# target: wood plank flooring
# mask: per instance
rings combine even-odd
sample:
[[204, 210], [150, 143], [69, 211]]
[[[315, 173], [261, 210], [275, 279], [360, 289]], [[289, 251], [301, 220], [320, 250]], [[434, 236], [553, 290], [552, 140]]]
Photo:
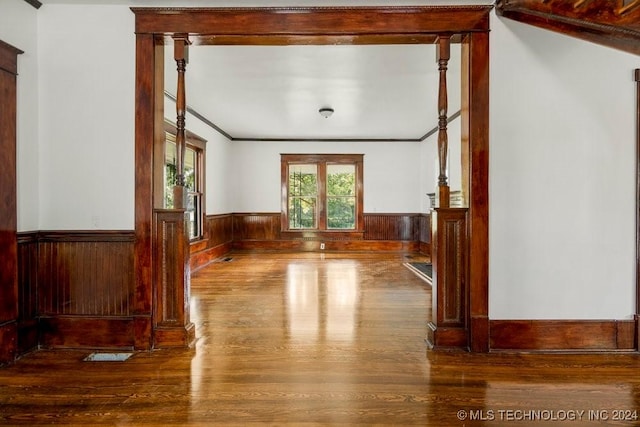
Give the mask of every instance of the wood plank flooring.
[[0, 369], [0, 425], [98, 425], [185, 426], [234, 425], [415, 425], [426, 426], [517, 425], [587, 425], [640, 425], [640, 357], [636, 354], [595, 354], [563, 355], [435, 353], [426, 351], [424, 340], [431, 304], [431, 289], [402, 263], [410, 260], [401, 255], [357, 254], [262, 254], [236, 253], [231, 261], [213, 263], [192, 277], [192, 319], [196, 325], [198, 339], [194, 348], [137, 353], [125, 362], [82, 362], [88, 351], [40, 351], [27, 356], [11, 366]]

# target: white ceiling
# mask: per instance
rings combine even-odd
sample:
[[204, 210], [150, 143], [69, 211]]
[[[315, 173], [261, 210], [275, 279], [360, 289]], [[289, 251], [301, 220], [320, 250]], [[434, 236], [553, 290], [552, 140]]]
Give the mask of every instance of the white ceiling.
[[[190, 47], [186, 77], [187, 105], [236, 139], [419, 139], [438, 125], [437, 106], [438, 72], [434, 45], [230, 46], [194, 46]], [[329, 0], [214, 1], [142, 0], [41, 0], [45, 7], [49, 4], [122, 4], [134, 6], [197, 6], [201, 7], [232, 6], [339, 6], [389, 5], [389, 1]], [[449, 88], [449, 116], [460, 109], [460, 45], [453, 45], [448, 74]], [[166, 46], [165, 87], [168, 92], [175, 95], [176, 75], [172, 46]], [[479, 0], [433, 1], [404, 0], [392, 5], [460, 5], [493, 4], [493, 1]], [[326, 120], [317, 111], [323, 107], [332, 107], [336, 112]], [[175, 112], [167, 111], [166, 116], [174, 118]]]
[[[186, 77], [187, 104], [234, 138], [303, 139], [419, 139], [437, 125], [437, 101], [438, 73], [434, 45], [363, 45], [299, 46], [194, 46], [190, 48]], [[450, 115], [460, 109], [460, 50], [458, 45], [453, 45], [449, 73]], [[165, 80], [166, 90], [175, 95], [177, 75], [171, 47], [167, 46]], [[317, 112], [323, 107], [333, 108], [336, 112], [326, 119]], [[166, 115], [171, 118], [174, 112], [168, 111]]]

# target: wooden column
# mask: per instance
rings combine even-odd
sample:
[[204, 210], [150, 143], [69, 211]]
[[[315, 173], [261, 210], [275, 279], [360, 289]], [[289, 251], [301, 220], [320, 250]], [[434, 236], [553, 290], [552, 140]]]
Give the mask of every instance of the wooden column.
[[[640, 351], [640, 69], [635, 69], [634, 74], [636, 97], [636, 183], [636, 271], [636, 312], [634, 318], [635, 327], [634, 336], [634, 348], [637, 352]], [[637, 397], [634, 402], [636, 406], [639, 404]]]
[[134, 331], [134, 347], [139, 350], [147, 350], [152, 348], [153, 260], [153, 169], [154, 142], [157, 120], [164, 121], [163, 117], [158, 115], [158, 98], [156, 94], [163, 86], [164, 77], [158, 73], [155, 66], [158, 56], [163, 56], [163, 45], [150, 34], [137, 34], [136, 39], [136, 109], [135, 132], [135, 239], [134, 253], [135, 291], [133, 301]]
[[3, 165], [0, 169], [0, 365], [13, 361], [16, 357], [18, 344], [17, 320], [19, 315], [18, 310], [18, 268], [17, 245], [17, 162], [16, 158], [17, 118], [17, 56], [23, 52], [12, 46], [0, 41], [0, 161]]
[[489, 32], [473, 32], [467, 34], [462, 40], [462, 133], [468, 136], [466, 150], [468, 154], [469, 198], [468, 230], [469, 236], [468, 287], [469, 291], [469, 347], [472, 352], [489, 352], [489, 320], [488, 313], [489, 267], [489, 97]]
[[447, 81], [447, 69], [450, 56], [450, 36], [439, 36], [437, 42], [437, 59], [439, 71], [438, 118], [438, 148], [439, 170], [438, 186], [439, 188], [439, 197], [438, 206], [446, 208], [450, 206], [450, 189], [448, 184], [447, 169], [448, 145], [447, 124], [448, 126], [448, 104]]

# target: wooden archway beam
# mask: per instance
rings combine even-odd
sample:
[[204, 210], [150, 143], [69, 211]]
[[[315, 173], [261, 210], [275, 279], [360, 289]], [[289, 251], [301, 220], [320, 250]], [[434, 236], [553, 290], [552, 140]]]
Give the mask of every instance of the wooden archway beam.
[[[362, 39], [395, 36], [409, 39], [421, 34], [467, 33], [477, 31], [486, 31], [489, 27], [489, 12], [494, 6], [482, 5], [470, 6], [397, 6], [375, 7], [285, 7], [263, 8], [130, 8], [136, 15], [136, 34], [188, 34], [197, 45], [200, 36], [241, 36], [248, 39], [253, 36], [262, 37], [302, 36], [310, 38], [322, 38], [326, 44], [331, 44], [332, 37], [350, 36], [354, 39]], [[248, 40], [245, 44], [262, 44]]]

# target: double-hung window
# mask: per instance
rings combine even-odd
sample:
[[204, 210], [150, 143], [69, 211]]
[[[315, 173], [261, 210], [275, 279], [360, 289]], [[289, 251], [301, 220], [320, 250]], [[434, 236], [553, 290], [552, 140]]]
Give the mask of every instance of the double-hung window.
[[361, 231], [363, 220], [362, 206], [363, 192], [363, 154], [281, 154], [282, 207], [282, 231]]

